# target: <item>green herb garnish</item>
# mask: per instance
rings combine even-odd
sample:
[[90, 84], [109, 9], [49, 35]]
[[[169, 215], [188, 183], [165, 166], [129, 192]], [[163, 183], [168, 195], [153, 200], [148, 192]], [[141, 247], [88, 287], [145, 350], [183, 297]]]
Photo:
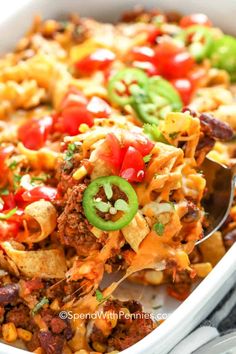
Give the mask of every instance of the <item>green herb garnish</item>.
[[161, 142], [166, 144], [170, 144], [169, 143], [164, 136], [157, 126], [156, 124], [151, 124], [147, 123], [143, 125], [143, 131], [149, 138], [150, 139], [157, 142]]
[[13, 177], [14, 189], [17, 189], [18, 187], [18, 185], [21, 180], [22, 176], [20, 175], [14, 174]]
[[14, 161], [10, 163], [8, 167], [10, 168], [8, 169], [14, 170], [16, 167], [18, 163], [17, 161]]
[[101, 291], [97, 290], [95, 292], [96, 300], [101, 303], [106, 301], [110, 296], [104, 297]]
[[159, 222], [158, 222], [154, 224], [154, 229], [156, 233], [160, 236], [162, 236], [164, 232], [165, 227], [163, 223]]
[[70, 161], [72, 158], [76, 149], [76, 144], [72, 143], [68, 144], [68, 145], [66, 153], [65, 158], [66, 161]]
[[33, 316], [46, 304], [49, 304], [49, 302], [48, 298], [44, 297], [34, 306], [34, 307], [31, 312]]
[[2, 213], [0, 213], [0, 220], [6, 220], [8, 219], [16, 213], [17, 209], [17, 207], [14, 208], [7, 213], [6, 214]]
[[0, 190], [0, 195], [6, 196], [9, 195], [9, 191], [7, 187], [3, 188]]
[[149, 154], [145, 156], [144, 155], [143, 159], [145, 163], [147, 163], [151, 160], [152, 154]]
[[50, 178], [50, 175], [45, 173], [46, 174], [42, 174], [39, 176], [32, 176], [31, 178], [31, 182], [41, 181], [44, 182], [49, 178]]
[[169, 136], [171, 139], [175, 139], [178, 135], [180, 132], [173, 132], [169, 134]]

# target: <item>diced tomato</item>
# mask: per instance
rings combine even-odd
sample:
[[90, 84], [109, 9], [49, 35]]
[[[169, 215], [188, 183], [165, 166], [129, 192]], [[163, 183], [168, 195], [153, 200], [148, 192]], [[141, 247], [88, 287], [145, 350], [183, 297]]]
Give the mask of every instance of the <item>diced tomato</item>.
[[142, 154], [135, 148], [131, 146], [130, 146], [127, 151], [124, 157], [124, 158], [120, 172], [120, 176], [129, 181], [130, 182], [140, 182], [143, 180], [145, 173], [145, 165]]
[[75, 66], [77, 70], [81, 73], [85, 75], [90, 74], [95, 71], [100, 70], [104, 71], [103, 70], [107, 69], [114, 60], [116, 56], [113, 52], [107, 49], [103, 48], [99, 49], [96, 50], [96, 51], [82, 59], [75, 63]]
[[18, 222], [6, 221], [1, 221], [0, 224], [0, 239], [1, 241], [5, 241], [16, 237], [19, 231], [19, 224]]
[[77, 135], [79, 132], [79, 128], [82, 123], [87, 124], [90, 128], [93, 124], [94, 120], [92, 114], [88, 111], [86, 106], [84, 105], [79, 105], [77, 106], [73, 106], [65, 108], [61, 113], [60, 117], [60, 121], [62, 132], [66, 133], [72, 136]]
[[109, 104], [104, 100], [98, 97], [94, 96], [95, 97], [92, 97], [87, 106], [87, 110], [96, 118], [108, 118], [111, 112], [111, 108]]
[[52, 201], [56, 199], [57, 195], [57, 189], [52, 187], [44, 186], [39, 186], [27, 191], [25, 191], [22, 195], [22, 199], [27, 202], [32, 202], [37, 201], [41, 199], [47, 200], [48, 201]]
[[25, 281], [22, 282], [23, 292], [24, 295], [28, 295], [32, 293], [33, 291], [43, 289], [44, 287], [44, 285], [41, 279], [39, 278], [36, 278], [32, 279]]
[[134, 133], [127, 133], [124, 137], [123, 145], [127, 150], [129, 146], [133, 146], [135, 149], [139, 151], [139, 152], [143, 157], [149, 154], [153, 148], [155, 144], [151, 141], [145, 136], [140, 134]]
[[161, 36], [163, 34], [161, 28], [159, 28], [155, 26], [153, 28], [149, 28], [148, 31], [147, 42], [151, 44], [155, 44], [157, 39], [157, 37]]
[[185, 105], [189, 104], [191, 98], [194, 90], [193, 86], [190, 80], [188, 79], [182, 78], [184, 79], [175, 79], [171, 81], [171, 82], [176, 89], [179, 93], [183, 102]]
[[45, 117], [41, 119], [33, 119], [29, 120], [18, 128], [18, 136], [19, 140], [23, 143], [26, 148], [33, 150], [37, 150], [43, 147], [45, 143], [52, 128], [53, 122], [53, 121], [52, 117], [48, 116]]
[[112, 172], [116, 174], [119, 173], [120, 168], [123, 160], [124, 154], [124, 149], [121, 148], [121, 145], [119, 141], [113, 133], [109, 133], [106, 137], [104, 145], [103, 144], [104, 148], [105, 149], [100, 152], [99, 156], [102, 160], [106, 161], [108, 165], [112, 168]]
[[155, 65], [159, 71], [161, 75], [168, 79], [185, 78], [189, 72], [193, 67], [195, 63], [193, 58], [192, 58], [187, 50], [181, 47], [180, 47], [173, 43], [165, 41], [161, 43], [156, 47], [155, 54]]
[[[68, 134], [73, 136], [79, 134], [79, 128], [82, 123], [86, 124], [92, 127], [94, 120], [93, 114], [89, 111], [87, 107], [88, 101], [86, 97], [75, 87], [70, 87], [61, 104], [61, 111], [54, 116], [54, 130], [59, 132]], [[93, 103], [93, 108], [95, 111], [95, 106]], [[99, 106], [102, 106], [101, 102]]]
[[139, 47], [133, 47], [131, 51], [128, 58], [133, 61], [150, 62], [152, 62], [155, 56], [155, 52], [154, 49], [151, 48], [146, 46], [143, 46]]
[[6, 184], [7, 180], [7, 174], [8, 168], [6, 164], [5, 163], [6, 159], [11, 155], [14, 150], [14, 146], [13, 145], [9, 145], [9, 146], [4, 147], [1, 149], [0, 150], [0, 185], [3, 186]]
[[13, 193], [9, 193], [8, 195], [1, 195], [1, 199], [2, 199], [4, 203], [3, 208], [2, 210], [6, 210], [13, 209], [16, 205], [16, 204], [15, 200], [14, 195]]
[[200, 66], [196, 66], [194, 69], [189, 72], [188, 77], [192, 84], [195, 89], [204, 85], [204, 83], [207, 77], [207, 72], [206, 68]]
[[193, 14], [186, 16], [182, 17], [182, 18], [180, 21], [180, 27], [185, 28], [194, 25], [200, 25], [210, 27], [212, 26], [212, 23], [207, 16], [207, 15], [200, 13], [195, 13], [197, 14]]
[[88, 103], [87, 99], [80, 90], [73, 86], [71, 86], [66, 94], [63, 99], [60, 106], [61, 110], [62, 110], [65, 108], [71, 107], [72, 106], [85, 105]]
[[155, 60], [155, 52], [152, 48], [143, 46], [141, 47], [134, 47], [129, 54], [128, 59], [130, 61], [131, 61], [133, 66], [144, 70], [150, 76], [157, 75], [161, 74], [160, 73], [158, 69], [154, 64]]

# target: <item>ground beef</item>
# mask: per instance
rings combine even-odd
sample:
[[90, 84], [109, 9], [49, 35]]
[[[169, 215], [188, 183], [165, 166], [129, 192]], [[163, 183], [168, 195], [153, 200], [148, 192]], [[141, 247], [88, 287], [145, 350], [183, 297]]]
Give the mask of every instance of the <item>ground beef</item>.
[[63, 320], [59, 318], [58, 314], [49, 309], [42, 309], [40, 312], [41, 317], [48, 327], [48, 331], [42, 332], [37, 328], [34, 329], [32, 339], [26, 343], [27, 347], [30, 351], [34, 351], [38, 347], [42, 346], [45, 351], [45, 354], [51, 354], [62, 353], [61, 349], [63, 346], [64, 342], [69, 340], [72, 338], [73, 334], [70, 324], [68, 320]]
[[82, 201], [82, 196], [86, 186], [85, 184], [80, 184], [72, 188], [65, 207], [64, 210], [58, 219], [58, 233], [61, 243], [64, 245], [70, 246], [75, 248], [78, 255], [82, 256], [86, 256], [93, 251], [101, 248], [100, 244], [90, 230], [90, 226], [83, 212]]
[[4, 305], [8, 304], [13, 303], [18, 299], [19, 292], [19, 288], [18, 284], [9, 284], [5, 286], [0, 288], [0, 305]]
[[130, 10], [129, 10], [123, 13], [121, 18], [121, 22], [131, 23], [134, 22], [142, 21], [142, 18], [143, 20], [145, 16], [145, 21], [147, 22], [151, 22], [152, 19], [157, 16], [161, 14], [161, 11], [154, 9], [149, 10], [145, 9], [141, 6], [137, 6]]
[[35, 351], [39, 346], [40, 348], [40, 343], [38, 335], [39, 335], [39, 329], [35, 329], [37, 330], [34, 330], [31, 340], [25, 343], [28, 350], [31, 352]]
[[108, 347], [117, 350], [121, 351], [131, 346], [139, 341], [151, 332], [154, 328], [153, 321], [149, 318], [145, 318], [145, 312], [134, 312], [133, 315], [136, 316], [131, 322], [126, 325], [124, 324], [118, 325], [114, 330], [111, 337], [108, 340]]
[[12, 322], [14, 323], [16, 327], [20, 327], [29, 330], [31, 330], [34, 325], [30, 316], [30, 311], [29, 309], [26, 305], [22, 304], [21, 304], [17, 307], [15, 307], [7, 312], [6, 317], [6, 322]]
[[101, 330], [94, 325], [90, 337], [90, 343], [93, 347], [93, 342], [97, 342], [101, 343], [111, 350], [123, 350], [129, 347], [134, 344], [140, 340], [154, 329], [154, 324], [151, 318], [146, 314], [142, 310], [142, 305], [135, 301], [128, 301], [122, 302], [118, 300], [110, 300], [105, 303], [104, 308], [104, 312], [109, 311], [117, 313], [117, 314], [122, 313], [123, 309], [127, 308], [132, 316], [128, 318], [124, 316], [119, 316], [116, 327], [112, 331], [109, 335], [105, 335]]
[[69, 321], [65, 319], [65, 320], [60, 319], [60, 317], [51, 310], [49, 309], [43, 309], [40, 313], [41, 316], [43, 320], [47, 325], [49, 330], [54, 334], [59, 334], [64, 335], [62, 336], [68, 340], [72, 339], [73, 333]]

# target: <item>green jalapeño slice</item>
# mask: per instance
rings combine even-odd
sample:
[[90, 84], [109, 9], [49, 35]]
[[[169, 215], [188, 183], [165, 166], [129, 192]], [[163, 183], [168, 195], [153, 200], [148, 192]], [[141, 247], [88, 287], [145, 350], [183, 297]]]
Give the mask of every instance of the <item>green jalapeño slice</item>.
[[86, 189], [83, 196], [83, 206], [85, 215], [91, 224], [99, 229], [106, 231], [120, 230], [131, 222], [138, 210], [138, 199], [135, 191], [131, 185], [127, 181], [120, 177], [116, 176], [109, 176], [105, 177], [100, 177], [91, 182], [91, 183]]
[[108, 94], [110, 101], [118, 105], [123, 106], [128, 104], [132, 104], [133, 100], [133, 94], [138, 92], [147, 85], [148, 78], [142, 70], [134, 68], [125, 68], [114, 75], [109, 82], [108, 87]]

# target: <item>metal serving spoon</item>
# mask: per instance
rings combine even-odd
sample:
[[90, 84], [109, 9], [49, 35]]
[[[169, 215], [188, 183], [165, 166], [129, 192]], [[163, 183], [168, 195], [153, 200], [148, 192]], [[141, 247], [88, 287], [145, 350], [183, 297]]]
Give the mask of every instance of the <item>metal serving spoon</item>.
[[226, 220], [230, 210], [233, 200], [234, 196], [234, 192], [236, 185], [236, 174], [234, 168], [228, 168], [212, 160], [206, 158], [204, 162], [201, 166], [201, 170], [202, 170], [206, 180], [206, 185], [207, 193], [202, 202], [205, 212], [208, 213], [209, 226], [205, 229], [204, 237], [200, 240], [195, 243], [199, 244], [207, 239], [216, 231], [221, 227]]

